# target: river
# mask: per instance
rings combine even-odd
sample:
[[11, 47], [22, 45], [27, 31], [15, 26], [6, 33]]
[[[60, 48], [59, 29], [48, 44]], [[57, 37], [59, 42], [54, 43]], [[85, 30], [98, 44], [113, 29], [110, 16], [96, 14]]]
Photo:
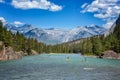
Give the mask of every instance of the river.
[[18, 60], [4, 61], [0, 61], [0, 80], [120, 80], [120, 60], [117, 60], [101, 59], [89, 57], [86, 57], [86, 59], [82, 56], [78, 54], [42, 54], [40, 55], [28, 56], [21, 58], [23, 59]]

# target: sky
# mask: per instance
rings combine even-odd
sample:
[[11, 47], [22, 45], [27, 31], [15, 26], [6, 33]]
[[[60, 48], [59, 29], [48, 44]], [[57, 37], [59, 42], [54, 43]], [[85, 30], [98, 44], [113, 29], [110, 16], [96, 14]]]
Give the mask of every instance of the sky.
[[31, 24], [34, 26], [41, 28], [58, 28], [67, 29], [71, 29], [78, 26], [87, 26], [92, 25], [94, 24], [99, 26], [103, 26], [106, 28], [110, 28], [110, 27], [117, 18], [120, 12], [120, 0], [0, 0], [0, 20], [2, 20], [4, 22], [8, 22], [16, 25], [21, 24], [26, 24], [24, 23]]

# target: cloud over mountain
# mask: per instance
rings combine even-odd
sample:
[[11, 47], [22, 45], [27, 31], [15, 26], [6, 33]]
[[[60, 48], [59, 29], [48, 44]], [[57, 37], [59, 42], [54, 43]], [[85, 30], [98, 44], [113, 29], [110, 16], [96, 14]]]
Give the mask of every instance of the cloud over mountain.
[[106, 24], [103, 25], [108, 27], [108, 24], [110, 28], [110, 25], [114, 24], [110, 22], [114, 22], [114, 21], [118, 16], [118, 15], [120, 12], [120, 3], [119, 5], [120, 1], [120, 0], [95, 0], [90, 4], [85, 3], [80, 7], [84, 10], [80, 11], [83, 13], [89, 12], [94, 14], [94, 17], [100, 18], [101, 19], [107, 22], [106, 23]]
[[0, 19], [3, 23], [6, 22], [5, 18], [4, 17], [0, 17]]
[[16, 25], [18, 25], [25, 24], [19, 21], [14, 21], [15, 26]]

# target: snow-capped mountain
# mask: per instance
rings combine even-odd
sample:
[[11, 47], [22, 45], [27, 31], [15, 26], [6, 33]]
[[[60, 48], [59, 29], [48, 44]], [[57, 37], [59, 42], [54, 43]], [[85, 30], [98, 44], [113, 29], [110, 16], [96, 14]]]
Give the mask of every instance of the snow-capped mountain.
[[29, 31], [35, 28], [36, 27], [31, 26], [33, 25], [25, 24], [20, 26], [11, 24], [10, 23], [6, 23], [5, 25], [4, 23], [4, 27], [8, 29], [6, 30], [10, 30], [14, 33], [18, 32], [17, 31], [23, 34], [24, 34]]
[[25, 25], [18, 26], [8, 23], [4, 24], [4, 26], [8, 29], [6, 30], [10, 30], [14, 33], [18, 32], [17, 31], [29, 38], [34, 38], [38, 40], [39, 41], [43, 42], [47, 44], [56, 44], [65, 42], [72, 41], [77, 39], [90, 37], [96, 35], [104, 34], [106, 30], [105, 28], [97, 26], [98, 25], [93, 25], [87, 26], [77, 27], [73, 29], [69, 30], [65, 30], [53, 28], [45, 29], [37, 28], [33, 26], [28, 24], [23, 24]]
[[63, 42], [63, 40], [65, 36], [68, 32], [67, 30], [63, 30], [54, 28], [50, 29], [45, 29], [45, 31], [48, 35], [49, 33], [50, 38], [49, 36], [49, 40], [53, 42], [54, 41], [56, 42], [54, 43], [59, 43]]
[[18, 32], [17, 31], [17, 27], [14, 25], [7, 22], [5, 24], [4, 22], [4, 27], [8, 30], [12, 31], [14, 33]]
[[36, 27], [32, 27], [34, 26], [27, 24], [25, 24], [22, 26], [17, 27], [17, 31], [19, 31], [19, 32], [24, 34], [29, 31], [35, 28]]
[[63, 43], [64, 42], [72, 41], [77, 39], [90, 37], [96, 35], [104, 34], [106, 30], [102, 27], [100, 27], [96, 25], [93, 25], [89, 26], [85, 26], [77, 27], [71, 30], [65, 35]]

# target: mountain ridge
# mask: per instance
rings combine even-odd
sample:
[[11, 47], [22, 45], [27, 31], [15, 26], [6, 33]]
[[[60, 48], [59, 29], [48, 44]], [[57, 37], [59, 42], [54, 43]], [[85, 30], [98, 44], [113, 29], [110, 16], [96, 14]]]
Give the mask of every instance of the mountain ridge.
[[28, 37], [34, 38], [41, 42], [43, 42], [47, 44], [58, 44], [71, 41], [83, 38], [91, 37], [91, 36], [104, 34], [106, 30], [104, 27], [100, 27], [96, 25], [84, 26], [82, 26], [76, 27], [70, 30], [65, 30], [54, 28], [43, 29], [41, 28], [37, 28], [29, 24], [25, 24], [21, 26], [11, 25], [13, 24], [7, 23], [3, 25], [6, 27], [4, 28], [6, 28], [14, 33], [18, 32], [24, 35], [28, 38], [30, 38]]

